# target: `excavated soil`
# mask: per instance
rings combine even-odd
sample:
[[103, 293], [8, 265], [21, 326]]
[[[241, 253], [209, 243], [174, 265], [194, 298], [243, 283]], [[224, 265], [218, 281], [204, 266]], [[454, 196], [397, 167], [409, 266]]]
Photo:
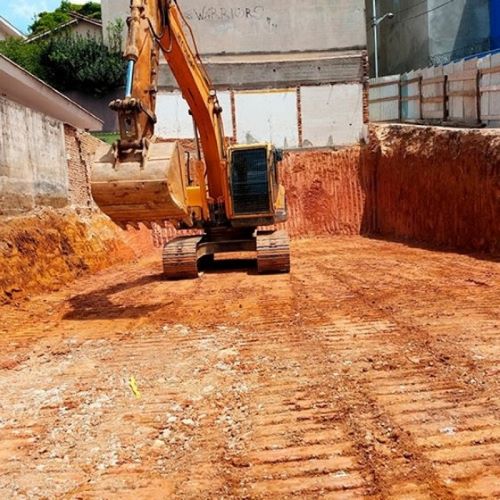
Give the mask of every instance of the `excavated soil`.
[[292, 237], [327, 235], [357, 235], [374, 231], [373, 219], [374, 163], [375, 156], [365, 147], [356, 146], [339, 150], [291, 152], [286, 154], [282, 167], [284, 185], [286, 190], [289, 219], [284, 226]]
[[377, 154], [371, 159], [376, 187], [375, 200], [375, 232], [386, 237], [409, 240], [446, 248], [500, 254], [500, 133], [499, 129], [479, 130], [399, 125], [378, 125], [371, 127], [371, 143]]
[[9, 301], [38, 292], [56, 289], [82, 275], [98, 271], [117, 263], [131, 261], [137, 256], [152, 250], [153, 245], [150, 233], [144, 228], [138, 231], [132, 230], [123, 232], [101, 213], [87, 210], [57, 210], [46, 208], [27, 215], [9, 218], [0, 218], [0, 303]]
[[484, 258], [418, 249], [395, 243], [343, 236], [293, 242], [291, 275], [258, 276], [252, 261], [217, 263], [196, 281], [164, 282], [158, 255], [82, 278], [65, 289], [0, 308], [0, 498], [8, 498], [388, 498], [491, 498], [500, 496], [499, 348], [500, 310], [500, 276], [498, 264]]

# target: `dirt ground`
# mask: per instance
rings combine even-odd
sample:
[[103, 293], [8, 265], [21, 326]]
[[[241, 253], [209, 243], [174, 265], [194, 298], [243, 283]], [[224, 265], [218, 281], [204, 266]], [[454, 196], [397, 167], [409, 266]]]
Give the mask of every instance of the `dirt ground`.
[[0, 498], [280, 498], [294, 496], [301, 498], [491, 498], [500, 496], [500, 452], [499, 391], [500, 276], [498, 263], [477, 257], [436, 252], [358, 236], [294, 241], [291, 275], [258, 276], [251, 261], [217, 264], [197, 281], [169, 282], [162, 280], [158, 254], [84, 278], [59, 291], [0, 307]]

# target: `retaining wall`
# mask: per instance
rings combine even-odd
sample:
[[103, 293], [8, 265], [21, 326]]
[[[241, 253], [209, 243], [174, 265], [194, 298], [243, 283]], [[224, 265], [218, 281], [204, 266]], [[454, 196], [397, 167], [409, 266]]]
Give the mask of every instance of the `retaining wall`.
[[0, 97], [0, 215], [13, 215], [26, 213], [38, 207], [61, 208], [67, 206], [87, 208], [92, 205], [89, 180], [90, 164], [97, 145], [100, 141], [87, 133], [83, 132], [24, 106]]
[[22, 213], [41, 205], [59, 207], [67, 206], [68, 188], [67, 166], [64, 139], [64, 132], [62, 123], [30, 109], [0, 97], [0, 215]]

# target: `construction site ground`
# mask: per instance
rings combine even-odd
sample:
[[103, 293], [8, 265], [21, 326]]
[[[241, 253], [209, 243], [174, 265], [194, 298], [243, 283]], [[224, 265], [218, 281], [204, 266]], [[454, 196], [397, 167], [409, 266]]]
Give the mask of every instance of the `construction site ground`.
[[290, 496], [305, 498], [491, 498], [500, 496], [499, 391], [500, 278], [498, 263], [485, 257], [434, 251], [387, 241], [357, 237], [329, 237], [292, 242], [292, 272], [288, 275], [257, 275], [252, 260], [217, 262], [197, 280], [170, 282], [162, 279], [160, 257], [156, 254], [80, 279], [60, 290], [0, 307], [0, 498], [280, 498]]

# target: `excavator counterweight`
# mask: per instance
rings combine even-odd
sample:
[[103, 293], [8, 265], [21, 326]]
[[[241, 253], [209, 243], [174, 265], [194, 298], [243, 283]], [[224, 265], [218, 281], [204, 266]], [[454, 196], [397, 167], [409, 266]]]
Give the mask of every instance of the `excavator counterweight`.
[[[285, 191], [280, 181], [279, 167], [282, 153], [269, 143], [228, 146], [222, 123], [222, 110], [198, 52], [192, 33], [175, 0], [131, 0], [127, 46], [125, 52], [127, 63], [127, 77], [125, 97], [112, 102], [109, 106], [119, 114], [120, 139], [111, 147], [104, 146], [98, 150], [93, 166], [91, 184], [94, 201], [120, 227], [170, 223], [181, 229], [200, 229], [201, 236], [177, 238], [166, 244], [163, 253], [164, 275], [169, 278], [192, 278], [198, 275], [198, 261], [203, 258], [212, 258], [216, 253], [247, 251], [256, 252], [258, 272], [288, 272], [290, 267], [288, 235], [283, 231], [262, 231], [263, 226], [273, 226], [287, 219]], [[194, 124], [195, 139], [199, 153], [197, 159], [185, 153], [179, 142], [159, 142], [154, 135], [157, 86], [160, 52], [164, 56], [190, 109]]]

